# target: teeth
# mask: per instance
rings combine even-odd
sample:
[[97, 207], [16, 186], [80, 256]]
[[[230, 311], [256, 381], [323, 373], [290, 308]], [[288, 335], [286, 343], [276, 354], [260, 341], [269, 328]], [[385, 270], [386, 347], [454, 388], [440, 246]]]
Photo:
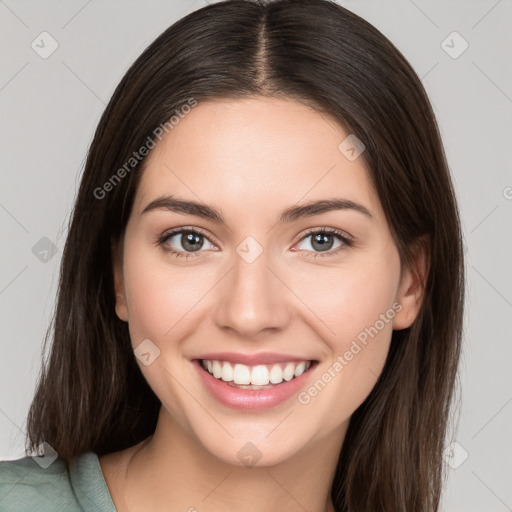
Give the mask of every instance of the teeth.
[[[241, 364], [235, 364], [233, 376], [233, 380], [235, 384], [240, 384], [244, 385], [251, 384], [251, 375], [249, 367]], [[229, 362], [225, 364], [230, 364]]]
[[241, 364], [232, 364], [226, 361], [210, 360], [202, 360], [202, 367], [216, 378], [239, 385], [244, 385], [265, 386], [269, 384], [278, 384], [284, 381], [289, 381], [303, 374], [310, 366], [311, 362], [287, 363], [268, 365], [258, 365], [251, 367]]
[[306, 366], [305, 362], [302, 362], [297, 365], [297, 366], [294, 373], [295, 377], [297, 377], [304, 373]]
[[225, 362], [224, 362], [222, 366], [222, 372], [221, 376], [222, 380], [228, 382], [233, 381], [234, 376], [234, 372], [233, 368], [229, 363]]
[[269, 380], [272, 384], [278, 384], [282, 382], [283, 380], [283, 372], [280, 366], [278, 365], [274, 365], [270, 371]]
[[289, 381], [294, 377], [295, 365], [292, 363], [288, 363], [283, 372], [283, 378], [284, 380]]
[[253, 367], [251, 373], [251, 384], [256, 385], [269, 385], [269, 371], [265, 365], [258, 365]]
[[222, 368], [220, 362], [215, 360], [214, 362], [213, 360], [213, 376], [216, 378], [220, 378], [222, 374]]

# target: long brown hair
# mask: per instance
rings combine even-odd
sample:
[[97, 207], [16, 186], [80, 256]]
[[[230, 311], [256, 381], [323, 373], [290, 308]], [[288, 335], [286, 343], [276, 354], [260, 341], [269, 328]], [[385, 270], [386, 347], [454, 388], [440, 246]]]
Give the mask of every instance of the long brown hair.
[[[126, 323], [116, 317], [112, 269], [112, 249], [124, 232], [145, 159], [127, 171], [126, 164], [137, 150], [191, 100], [253, 96], [280, 96], [305, 101], [335, 118], [365, 144], [364, 161], [379, 196], [403, 264], [410, 260], [415, 242], [426, 239], [430, 265], [422, 308], [412, 327], [394, 333], [385, 367], [369, 397], [353, 414], [332, 485], [332, 498], [337, 510], [356, 512], [425, 512], [438, 510], [443, 480], [442, 453], [449, 421], [461, 344], [464, 279], [462, 240], [456, 201], [434, 113], [419, 78], [395, 46], [372, 25], [331, 0], [228, 0], [204, 7], [184, 17], [161, 34], [133, 64], [122, 79], [101, 118], [89, 150], [63, 253], [56, 307], [43, 347], [51, 340], [51, 349], [43, 365], [27, 422], [27, 454], [46, 440], [67, 464], [72, 457], [91, 450], [99, 455], [127, 448], [150, 436], [155, 430], [160, 402], [144, 379], [135, 360]], [[125, 172], [119, 180], [111, 178], [125, 164]]]

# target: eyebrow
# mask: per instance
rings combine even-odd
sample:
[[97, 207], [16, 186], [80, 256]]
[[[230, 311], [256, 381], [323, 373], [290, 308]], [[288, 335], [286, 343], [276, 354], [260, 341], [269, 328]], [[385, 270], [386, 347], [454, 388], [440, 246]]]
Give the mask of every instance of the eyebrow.
[[[333, 198], [335, 199], [329, 199], [313, 201], [302, 205], [289, 207], [282, 212], [277, 223], [280, 224], [291, 222], [298, 219], [312, 216], [331, 211], [344, 210], [350, 210], [358, 212], [373, 220], [374, 218], [369, 209], [362, 205], [351, 200]], [[165, 195], [150, 202], [144, 209], [140, 215], [156, 210], [164, 210], [197, 216], [218, 224], [225, 224], [225, 221], [221, 213], [209, 206], [196, 202], [177, 198], [169, 195]]]

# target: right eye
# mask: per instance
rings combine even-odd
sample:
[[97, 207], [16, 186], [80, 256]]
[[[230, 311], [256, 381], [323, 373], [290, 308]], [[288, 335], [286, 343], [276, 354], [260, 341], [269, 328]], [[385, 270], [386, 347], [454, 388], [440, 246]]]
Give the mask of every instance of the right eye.
[[172, 254], [176, 257], [193, 257], [193, 252], [205, 252], [201, 250], [205, 244], [205, 240], [211, 245], [210, 249], [216, 246], [208, 240], [205, 234], [194, 228], [178, 228], [166, 233], [159, 238], [158, 244], [162, 246], [164, 250]]

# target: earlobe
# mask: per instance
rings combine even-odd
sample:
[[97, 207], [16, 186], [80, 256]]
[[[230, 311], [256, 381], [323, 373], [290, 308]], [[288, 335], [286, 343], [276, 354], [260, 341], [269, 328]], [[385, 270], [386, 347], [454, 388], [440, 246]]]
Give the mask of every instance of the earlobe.
[[416, 318], [421, 308], [424, 298], [429, 269], [429, 253], [428, 249], [429, 245], [426, 238], [422, 238], [415, 245], [412, 252], [412, 259], [404, 270], [396, 300], [402, 306], [393, 319], [393, 330], [400, 330], [410, 327]]
[[124, 280], [122, 268], [122, 257], [121, 250], [122, 244], [120, 241], [119, 245], [112, 245], [112, 251], [113, 273], [115, 297], [116, 297], [115, 311], [119, 319], [123, 321], [128, 321], [128, 311], [124, 286]]

